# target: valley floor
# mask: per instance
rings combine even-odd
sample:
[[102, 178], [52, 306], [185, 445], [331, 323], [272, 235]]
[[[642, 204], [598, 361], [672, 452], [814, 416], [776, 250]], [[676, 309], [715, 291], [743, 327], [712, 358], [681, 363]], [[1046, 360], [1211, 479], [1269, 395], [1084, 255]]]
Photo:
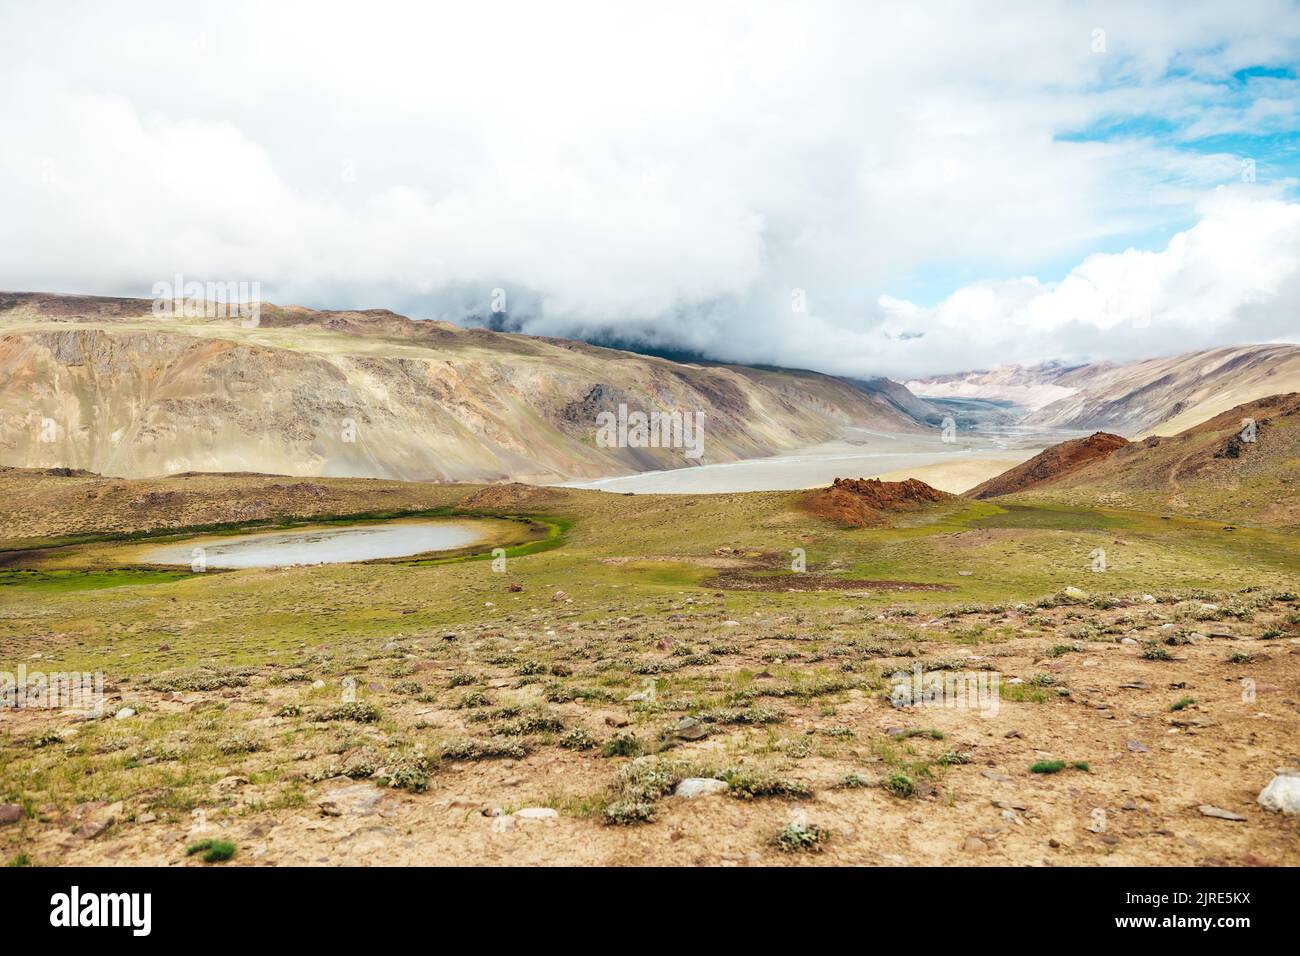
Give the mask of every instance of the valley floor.
[[845, 438], [772, 457], [640, 473], [567, 483], [566, 487], [641, 494], [713, 494], [760, 491], [799, 490], [829, 485], [836, 477], [852, 476], [891, 479], [914, 476], [945, 492], [960, 493], [1039, 453], [1047, 443], [1074, 436], [1078, 433], [1055, 430], [1039, 430], [1001, 434], [997, 432], [963, 432], [955, 442], [945, 443], [938, 434], [895, 434], [847, 428]]
[[[0, 712], [0, 805], [0, 855], [11, 862], [206, 865], [186, 851], [206, 839], [230, 842], [237, 864], [751, 864], [1300, 865], [1299, 818], [1261, 808], [1255, 797], [1279, 769], [1300, 769], [1300, 540], [1293, 534], [1213, 521], [1055, 505], [950, 501], [877, 528], [840, 529], [802, 511], [799, 493], [627, 496], [593, 492], [322, 480], [308, 491], [275, 479], [207, 476], [136, 482], [10, 474], [0, 522], [10, 543], [62, 537], [59, 549], [0, 553], [0, 670], [104, 671], [109, 701], [100, 719], [67, 709]], [[504, 570], [489, 560], [408, 561], [189, 574], [137, 565], [138, 532], [160, 523], [142, 503], [168, 502], [187, 517], [175, 529], [210, 525], [268, 498], [298, 517], [381, 512], [400, 494], [407, 510], [447, 507], [495, 517], [528, 516], [551, 533], [509, 544]], [[995, 695], [966, 707], [906, 706], [893, 675], [922, 672], [998, 681]], [[29, 479], [51, 505], [49, 523], [16, 508]], [[87, 539], [73, 542], [64, 515], [80, 501]]]

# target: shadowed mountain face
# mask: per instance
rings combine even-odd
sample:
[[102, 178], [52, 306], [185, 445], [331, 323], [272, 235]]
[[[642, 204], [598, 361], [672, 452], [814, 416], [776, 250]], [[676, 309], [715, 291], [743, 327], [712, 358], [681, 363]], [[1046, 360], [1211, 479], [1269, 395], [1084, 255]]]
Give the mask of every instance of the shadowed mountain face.
[[[716, 365], [690, 365], [557, 339], [536, 338], [409, 319], [384, 310], [333, 312], [263, 305], [256, 325], [232, 318], [155, 317], [148, 300], [0, 293], [0, 464], [28, 467], [69, 467], [126, 477], [206, 471], [456, 480], [561, 480], [759, 457], [838, 438], [846, 425], [898, 432], [924, 429], [892, 398], [819, 373]], [[612, 448], [598, 440], [597, 415], [625, 410], [701, 416], [703, 456], [689, 459], [680, 443], [639, 442], [635, 431]]]
[[1245, 403], [1172, 436], [1151, 436], [1131, 443], [1113, 436], [1095, 435], [1083, 442], [1105, 439], [1112, 448], [1047, 480], [1025, 483], [1024, 476], [1038, 462], [1067, 460], [1080, 443], [1069, 442], [1050, 448], [1037, 457], [972, 490], [971, 496], [1013, 495], [1016, 500], [1051, 500], [1079, 506], [1099, 506], [1173, 512], [1272, 526], [1300, 527], [1300, 394], [1288, 393]]

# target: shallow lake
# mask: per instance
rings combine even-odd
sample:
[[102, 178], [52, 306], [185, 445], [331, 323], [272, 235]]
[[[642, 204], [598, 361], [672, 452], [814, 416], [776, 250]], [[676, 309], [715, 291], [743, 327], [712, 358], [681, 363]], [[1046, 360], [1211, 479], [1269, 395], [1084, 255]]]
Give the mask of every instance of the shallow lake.
[[205, 536], [167, 544], [140, 552], [139, 559], [149, 564], [192, 565], [198, 548], [206, 567], [230, 569], [354, 562], [411, 555], [462, 548], [483, 539], [484, 531], [473, 522], [429, 520], [263, 532], [232, 536]]

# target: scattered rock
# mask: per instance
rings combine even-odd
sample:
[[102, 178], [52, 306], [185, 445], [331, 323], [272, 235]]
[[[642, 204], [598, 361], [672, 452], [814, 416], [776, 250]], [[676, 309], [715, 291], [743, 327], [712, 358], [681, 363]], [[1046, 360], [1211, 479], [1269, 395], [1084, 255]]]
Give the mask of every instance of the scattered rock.
[[729, 788], [727, 783], [718, 779], [693, 777], [684, 779], [679, 783], [675, 791], [676, 796], [686, 799], [726, 792]]
[[0, 804], [0, 825], [10, 825], [18, 822], [23, 818], [24, 814], [22, 807], [16, 804]]
[[521, 584], [515, 583], [509, 585], [508, 591], [512, 593], [519, 593], [524, 591], [524, 586]]
[[1151, 752], [1150, 748], [1141, 742], [1136, 740], [1130, 740], [1127, 744], [1128, 749], [1133, 752], [1142, 753], [1149, 753]]
[[986, 842], [978, 837], [973, 835], [967, 837], [963, 846], [964, 852], [987, 852], [990, 848]]
[[1089, 599], [1089, 593], [1076, 587], [1070, 586], [1063, 589], [1062, 594], [1069, 599], [1076, 601], [1085, 601]]
[[123, 707], [114, 714], [115, 719], [121, 720], [130, 718], [136, 715], [136, 711], [132, 708], [128, 707]]
[[557, 590], [552, 597], [552, 601], [561, 601], [566, 600], [568, 596], [566, 592], [562, 590]]
[[626, 727], [630, 724], [630, 720], [624, 716], [620, 715], [605, 715], [604, 722], [608, 727], [619, 728]]
[[1210, 805], [1202, 805], [1198, 808], [1201, 814], [1208, 817], [1230, 821], [1246, 821], [1246, 817], [1230, 811]]
[[1259, 804], [1267, 809], [1287, 813], [1300, 813], [1300, 773], [1289, 769], [1277, 773], [1257, 798]]
[[81, 822], [73, 828], [74, 835], [84, 840], [92, 840], [98, 838], [114, 824], [122, 812], [123, 805], [120, 801], [109, 805], [98, 803], [81, 804], [73, 810], [74, 817]]
[[526, 820], [553, 820], [559, 817], [558, 811], [552, 808], [542, 807], [527, 807], [516, 811], [511, 815], [519, 819]]
[[681, 717], [673, 727], [674, 734], [684, 740], [693, 741], [702, 739], [708, 735], [708, 728], [699, 720], [689, 717]]
[[365, 816], [377, 812], [380, 803], [385, 795], [385, 791], [371, 784], [359, 783], [333, 789], [320, 797], [316, 804], [324, 816]]

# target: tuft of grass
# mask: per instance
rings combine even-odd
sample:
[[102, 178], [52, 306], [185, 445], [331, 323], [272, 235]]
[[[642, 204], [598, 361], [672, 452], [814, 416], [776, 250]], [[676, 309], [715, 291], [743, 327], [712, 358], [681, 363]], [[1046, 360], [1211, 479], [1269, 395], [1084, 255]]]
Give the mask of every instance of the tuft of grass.
[[442, 759], [471, 761], [502, 758], [520, 759], [527, 755], [528, 747], [525, 743], [513, 740], [498, 738], [485, 739], [479, 738], [472, 738], [445, 743], [440, 750], [439, 754]]
[[27, 853], [22, 852], [9, 859], [4, 866], [11, 868], [15, 868], [28, 867], [33, 865], [30, 857]]
[[1189, 696], [1185, 696], [1174, 702], [1170, 707], [1170, 711], [1175, 712], [1180, 711], [1195, 703], [1195, 699]]
[[202, 859], [206, 863], [215, 863], [227, 861], [235, 855], [236, 848], [234, 843], [227, 841], [208, 839], [191, 844], [187, 849], [186, 856], [192, 856], [198, 853], [203, 853]]
[[1066, 762], [1062, 760], [1050, 760], [1048, 761], [1040, 761], [1033, 764], [1029, 768], [1032, 773], [1041, 774], [1052, 774], [1057, 773], [1066, 768]]
[[766, 797], [805, 797], [811, 795], [811, 789], [801, 782], [775, 776], [765, 772], [750, 770], [727, 770], [720, 775], [730, 788], [729, 794], [740, 799], [750, 799]]
[[369, 702], [349, 702], [332, 707], [320, 709], [314, 712], [312, 719], [319, 722], [346, 721], [361, 723], [373, 723], [379, 720], [380, 714], [379, 708]]
[[635, 757], [641, 754], [642, 746], [639, 740], [632, 734], [620, 733], [609, 739], [602, 748], [602, 756], [607, 757]]
[[941, 732], [933, 729], [908, 729], [897, 734], [891, 735], [891, 739], [900, 741], [915, 737], [924, 737], [934, 740], [943, 740], [945, 735]]
[[1077, 653], [1083, 650], [1078, 644], [1070, 644], [1056, 644], [1047, 651], [1047, 656], [1054, 658], [1060, 657], [1068, 653]]
[[1162, 647], [1155, 641], [1146, 641], [1140, 656], [1144, 659], [1156, 661], [1167, 661], [1172, 660], [1172, 656]]
[[896, 796], [907, 799], [915, 794], [915, 784], [911, 777], [902, 773], [895, 773], [886, 778], [881, 784], [884, 789]]
[[830, 836], [829, 831], [817, 825], [803, 822], [791, 822], [778, 832], [772, 842], [784, 852], [822, 852]]
[[567, 732], [559, 738], [558, 745], [566, 749], [575, 750], [586, 750], [595, 748], [598, 744], [594, 737], [584, 729], [578, 728]]

